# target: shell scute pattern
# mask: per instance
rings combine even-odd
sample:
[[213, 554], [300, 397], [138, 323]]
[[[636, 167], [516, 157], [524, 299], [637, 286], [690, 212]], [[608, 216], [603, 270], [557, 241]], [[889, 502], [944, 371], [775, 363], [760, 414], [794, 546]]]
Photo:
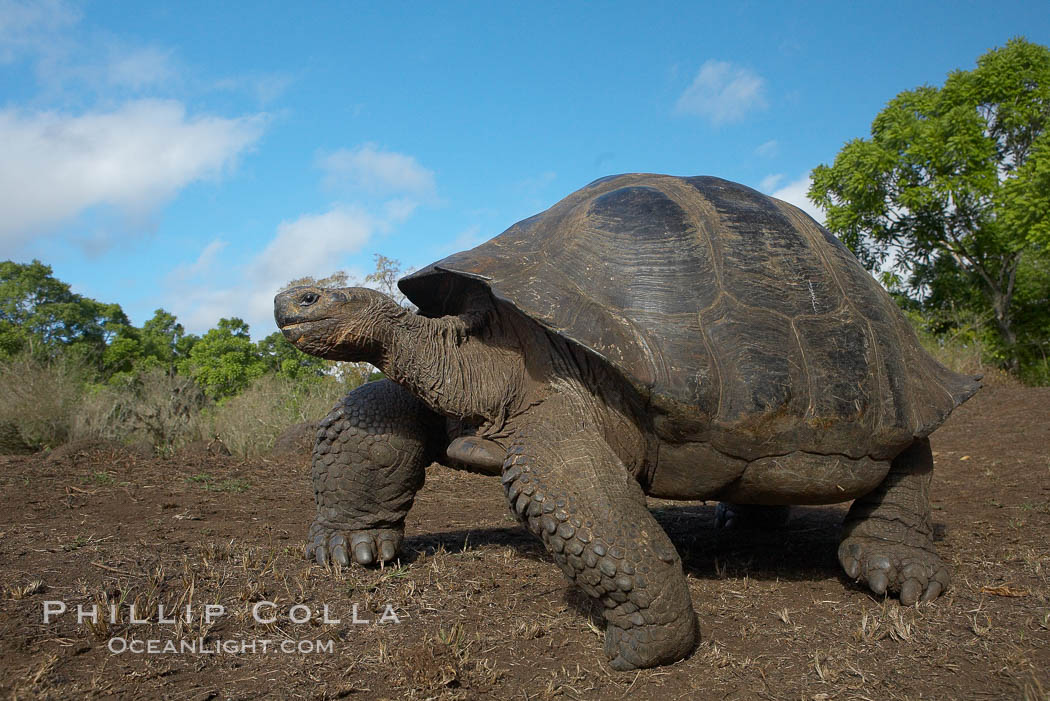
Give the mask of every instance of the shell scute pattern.
[[631, 174], [601, 179], [475, 249], [454, 255], [401, 280], [402, 290], [430, 316], [455, 312], [456, 291], [481, 280], [499, 300], [610, 362], [637, 389], [651, 397], [656, 412], [676, 417], [678, 440], [699, 429], [716, 449], [749, 460], [796, 450], [851, 456], [885, 454], [935, 430], [953, 408], [978, 389], [976, 380], [950, 372], [927, 355], [893, 301], [841, 243], [800, 210], [744, 186], [716, 178]]

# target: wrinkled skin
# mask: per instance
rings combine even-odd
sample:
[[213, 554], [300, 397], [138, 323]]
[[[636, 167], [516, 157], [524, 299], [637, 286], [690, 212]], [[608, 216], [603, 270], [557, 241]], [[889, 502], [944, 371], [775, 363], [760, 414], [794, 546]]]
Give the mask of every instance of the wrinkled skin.
[[[404, 519], [423, 480], [426, 466], [443, 455], [450, 442], [448, 416], [460, 427], [485, 418], [486, 407], [506, 418], [488, 426], [506, 456], [500, 470], [510, 506], [526, 528], [540, 539], [567, 576], [601, 604], [607, 622], [606, 651], [613, 669], [626, 670], [671, 663], [689, 654], [700, 637], [680, 559], [672, 544], [647, 509], [639, 476], [644, 470], [646, 442], [624, 425], [633, 410], [630, 391], [594, 393], [585, 386], [598, 370], [541, 331], [524, 332], [519, 326], [504, 335], [555, 348], [511, 353], [507, 344], [478, 333], [478, 343], [492, 343], [498, 350], [489, 355], [461, 339], [454, 350], [438, 344], [428, 348], [430, 353], [464, 353], [472, 357], [470, 380], [494, 375], [521, 389], [518, 397], [477, 396], [459, 404], [454, 382], [437, 396], [421, 391], [418, 379], [405, 380], [383, 355], [369, 356], [393, 379], [367, 384], [351, 392], [320, 425], [312, 463], [317, 515], [310, 530], [307, 554], [320, 563], [372, 565], [395, 559], [402, 540]], [[881, 486], [852, 507], [839, 555], [847, 574], [864, 582], [876, 593], [899, 593], [904, 604], [933, 598], [948, 585], [948, 573], [933, 549], [928, 520], [928, 442], [924, 450], [905, 451]], [[405, 323], [403, 312], [370, 291], [357, 293], [384, 309], [363, 312], [393, 325]], [[277, 303], [294, 305], [331, 295], [324, 290], [298, 289], [282, 294]], [[405, 363], [419, 378], [428, 375], [413, 369], [426, 360], [427, 344], [420, 345], [415, 363]], [[295, 321], [288, 338], [299, 342], [305, 329]], [[344, 291], [327, 298], [342, 306], [351, 295]], [[543, 384], [528, 381], [545, 373], [553, 379]], [[515, 325], [502, 318], [489, 328]], [[337, 350], [327, 350], [327, 357], [342, 357]], [[436, 335], [449, 336], [447, 323]], [[372, 326], [368, 333], [385, 338]], [[444, 367], [450, 375], [459, 364]]]
[[[325, 339], [336, 337], [370, 348], [378, 338], [385, 350], [362, 358], [378, 364], [391, 379], [367, 384], [351, 392], [320, 425], [312, 461], [317, 514], [310, 531], [307, 554], [320, 563], [372, 565], [395, 558], [401, 542], [405, 517], [424, 478], [425, 466], [443, 454], [451, 440], [445, 419], [454, 417], [456, 427], [483, 425], [477, 430], [504, 436], [483, 445], [499, 446], [501, 475], [512, 508], [524, 525], [544, 542], [563, 571], [602, 606], [607, 622], [606, 650], [613, 668], [626, 670], [674, 662], [692, 651], [699, 634], [679, 556], [646, 507], [644, 494], [636, 478], [643, 454], [625, 460], [615, 451], [642, 453], [644, 441], [626, 425], [626, 405], [611, 411], [605, 400], [630, 405], [630, 398], [613, 393], [597, 397], [582, 383], [605, 371], [542, 332], [490, 307], [483, 315], [488, 325], [469, 341], [463, 340], [471, 320], [429, 322], [407, 314], [373, 291], [294, 289], [278, 296], [276, 315], [290, 341], [312, 349], [323, 348], [327, 358], [347, 358], [339, 343], [318, 342], [310, 332], [305, 308], [317, 316]], [[466, 355], [472, 362], [445, 364], [443, 371], [448, 381], [439, 393], [427, 393], [420, 386], [432, 384], [432, 371], [419, 368], [452, 353]], [[457, 383], [481, 386], [485, 377], [501, 377], [503, 388], [519, 388], [511, 394], [468, 392]], [[419, 324], [437, 323], [431, 342], [421, 341]], [[337, 310], [342, 310], [348, 325], [332, 329]], [[559, 389], [530, 380], [546, 374]], [[408, 348], [413, 351], [409, 359], [395, 359]], [[352, 348], [353, 358], [368, 352]], [[382, 330], [376, 318], [393, 327]], [[526, 362], [520, 344], [530, 349]], [[353, 314], [354, 299], [362, 306]]]
[[933, 461], [929, 441], [922, 438], [896, 457], [889, 475], [874, 491], [855, 501], [845, 520], [843, 537], [838, 552], [839, 560], [848, 576], [863, 582], [876, 594], [896, 593], [903, 605], [933, 600], [950, 586], [950, 573], [934, 550], [928, 491], [932, 475]]
[[[880, 595], [893, 593], [906, 605], [934, 599], [950, 585], [949, 572], [933, 547], [928, 490], [933, 463], [927, 434], [978, 387], [973, 379], [954, 375], [925, 356], [895, 306], [840, 244], [783, 204], [726, 181], [630, 175], [599, 181], [471, 252], [451, 257], [401, 282], [422, 310], [412, 314], [373, 289], [292, 288], [275, 297], [275, 319], [287, 339], [305, 352], [334, 360], [369, 361], [390, 378], [352, 391], [321, 424], [312, 460], [317, 511], [306, 553], [321, 564], [372, 565], [396, 558], [406, 515], [432, 461], [501, 477], [512, 512], [543, 544], [566, 576], [599, 604], [606, 620], [606, 654], [614, 670], [629, 670], [676, 662], [692, 652], [700, 635], [680, 557], [646, 507], [645, 496], [732, 502], [718, 510], [719, 526], [784, 523], [788, 505], [855, 501], [847, 516], [838, 555], [845, 573]], [[583, 294], [592, 267], [623, 288], [589, 290], [606, 301]], [[545, 254], [577, 245], [575, 258]], [[772, 285], [773, 273], [795, 277]]]

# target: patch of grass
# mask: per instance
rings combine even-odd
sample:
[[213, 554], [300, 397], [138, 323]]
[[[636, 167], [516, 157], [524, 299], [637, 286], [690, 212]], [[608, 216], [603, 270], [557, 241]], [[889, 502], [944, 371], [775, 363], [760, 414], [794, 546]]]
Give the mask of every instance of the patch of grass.
[[10, 585], [5, 588], [5, 598], [16, 600], [21, 600], [45, 590], [45, 586], [42, 580], [37, 579], [32, 581], [25, 585]]
[[149, 444], [157, 454], [171, 455], [179, 448], [202, 438], [201, 412], [207, 399], [191, 378], [166, 372], [158, 368], [150, 368], [129, 374], [121, 374], [113, 378], [107, 384], [91, 386], [78, 407], [73, 429], [73, 438], [92, 438], [126, 443]]
[[888, 637], [892, 640], [898, 642], [911, 642], [915, 635], [914, 617], [906, 613], [904, 608], [888, 600], [878, 612], [864, 611], [858, 626], [853, 633], [855, 639], [862, 643], [874, 643]]
[[87, 545], [91, 542], [90, 536], [81, 535], [75, 537], [73, 541], [62, 545], [62, 550], [66, 552], [71, 552]]
[[250, 484], [247, 480], [240, 478], [228, 478], [219, 480], [207, 473], [199, 473], [186, 478], [188, 482], [199, 484], [203, 488], [208, 491], [227, 492], [233, 492], [238, 493], [246, 491], [250, 488]]
[[113, 475], [104, 471], [95, 471], [92, 475], [83, 477], [81, 478], [81, 482], [94, 484], [100, 486], [106, 486], [113, 485], [116, 481]]

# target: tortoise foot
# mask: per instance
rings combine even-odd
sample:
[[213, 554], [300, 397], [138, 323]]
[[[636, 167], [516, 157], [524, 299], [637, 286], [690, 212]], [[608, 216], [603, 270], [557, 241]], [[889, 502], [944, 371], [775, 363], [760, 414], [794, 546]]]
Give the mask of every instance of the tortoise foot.
[[936, 598], [950, 586], [949, 570], [932, 547], [918, 547], [899, 542], [860, 535], [850, 535], [841, 542], [838, 552], [838, 558], [848, 577], [863, 582], [876, 594], [883, 595], [887, 593], [898, 594], [901, 604], [909, 606], [919, 601], [929, 601]]
[[653, 625], [631, 625], [625, 628], [609, 621], [606, 628], [605, 652], [609, 659], [610, 666], [616, 671], [628, 671], [673, 663], [685, 657], [693, 650], [699, 638], [699, 633], [695, 616], [690, 609], [687, 615], [671, 624]]
[[368, 565], [389, 562], [397, 556], [403, 536], [402, 529], [365, 529], [357, 530], [336, 528], [316, 520], [311, 526], [306, 551], [307, 558], [316, 560], [319, 564], [347, 566], [353, 561], [361, 565]]
[[737, 504], [725, 502], [719, 502], [715, 511], [715, 527], [730, 529], [771, 530], [784, 526], [790, 518], [790, 506], [776, 506]]

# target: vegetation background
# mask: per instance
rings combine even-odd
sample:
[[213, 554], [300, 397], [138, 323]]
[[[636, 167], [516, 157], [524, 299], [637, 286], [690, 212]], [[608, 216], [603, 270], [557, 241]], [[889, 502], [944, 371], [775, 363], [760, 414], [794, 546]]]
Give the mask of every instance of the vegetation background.
[[[976, 70], [952, 72], [942, 87], [924, 86], [900, 93], [873, 121], [870, 138], [847, 142], [833, 164], [815, 167], [810, 198], [826, 211], [827, 225], [885, 285], [915, 325], [927, 349], [949, 367], [967, 373], [1004, 372], [1030, 384], [1050, 384], [1050, 64], [1050, 49], [1019, 38], [980, 57]], [[161, 308], [141, 327], [133, 326], [119, 305], [77, 295], [42, 262], [28, 263], [0, 262], [0, 452], [31, 452], [82, 439], [109, 439], [164, 455], [198, 443], [246, 457], [268, 452], [286, 427], [319, 420], [344, 393], [377, 375], [370, 365], [322, 361], [297, 351], [277, 331], [254, 343], [242, 318], [225, 318], [201, 336], [186, 333], [176, 317]], [[400, 262], [376, 255], [376, 270], [360, 282], [403, 300], [396, 288]], [[288, 284], [348, 285], [355, 283], [338, 271], [323, 279], [301, 278]]]

